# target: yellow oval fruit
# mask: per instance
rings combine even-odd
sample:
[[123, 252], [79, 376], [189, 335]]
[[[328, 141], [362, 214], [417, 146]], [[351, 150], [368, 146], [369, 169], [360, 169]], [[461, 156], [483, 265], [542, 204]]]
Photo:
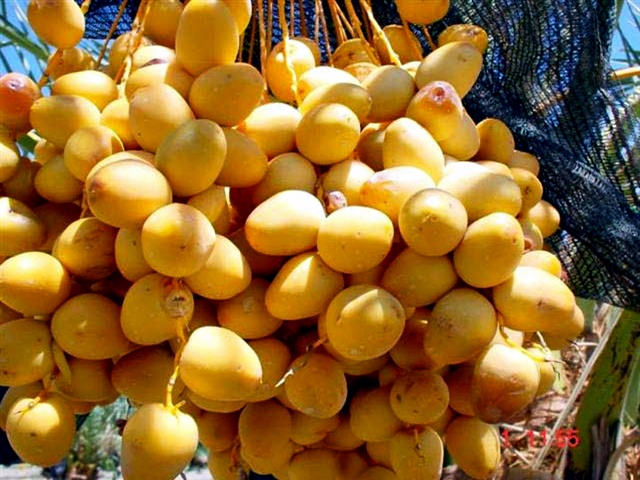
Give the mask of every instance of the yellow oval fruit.
[[523, 232], [525, 245], [525, 252], [532, 251], [540, 251], [544, 246], [544, 239], [540, 230], [526, 215], [518, 216], [518, 221], [520, 224]]
[[116, 269], [114, 250], [117, 229], [102, 222], [94, 217], [87, 217], [75, 221], [66, 227], [55, 242], [52, 253], [64, 266], [70, 273], [84, 279], [93, 280], [101, 280], [112, 274]]
[[247, 261], [249, 265], [253, 275], [260, 276], [270, 276], [275, 275], [281, 266], [285, 262], [287, 257], [283, 256], [276, 256], [268, 255], [258, 252], [250, 246], [246, 238], [244, 227], [235, 231], [229, 238], [239, 249]]
[[312, 39], [301, 35], [297, 35], [292, 37], [292, 39], [299, 41], [305, 44], [311, 51], [314, 57], [316, 66], [322, 64], [322, 54], [319, 45]]
[[68, 139], [74, 132], [83, 127], [96, 126], [100, 124], [100, 110], [90, 101], [83, 97], [76, 95], [54, 95], [40, 98], [33, 103], [30, 112], [30, 122], [32, 126], [40, 135], [60, 148], [64, 148]]
[[39, 169], [34, 178], [34, 186], [37, 193], [42, 197], [51, 202], [60, 203], [68, 203], [76, 201], [81, 196], [83, 185], [81, 180], [74, 176], [66, 166], [62, 155], [56, 155]]
[[155, 152], [167, 135], [183, 123], [194, 118], [194, 114], [187, 103], [175, 89], [163, 83], [159, 83], [140, 88], [130, 100], [129, 119], [134, 138], [141, 147], [150, 152]]
[[134, 42], [140, 41], [139, 47], [151, 46], [153, 43], [150, 39], [144, 36], [136, 39], [134, 32], [128, 31], [116, 37], [111, 46], [108, 57], [109, 61], [105, 71], [112, 77], [114, 78], [119, 75], [122, 75], [124, 71], [124, 63], [125, 59], [133, 48]]
[[55, 367], [51, 347], [51, 335], [47, 324], [30, 318], [10, 321], [0, 325], [0, 361], [2, 365], [2, 371], [0, 371], [0, 385], [9, 386], [18, 386], [28, 384], [44, 378], [50, 374]]
[[35, 212], [21, 202], [10, 197], [2, 196], [0, 199], [0, 234], [2, 238], [0, 245], [0, 256], [9, 256], [36, 249], [42, 245], [46, 239], [46, 234], [45, 225]]
[[185, 283], [190, 287], [193, 292], [206, 298], [217, 300], [222, 300], [230, 298], [244, 291], [251, 282], [252, 274], [247, 261], [240, 250], [227, 238], [221, 235], [217, 235], [212, 251], [206, 259], [203, 267], [196, 272], [184, 278]]
[[235, 332], [244, 339], [253, 339], [262, 338], [272, 334], [281, 326], [282, 320], [272, 315], [267, 309], [265, 298], [269, 284], [266, 280], [259, 278], [254, 278], [246, 289], [229, 299], [221, 301], [218, 305], [217, 318], [220, 326]]
[[110, 359], [106, 360], [94, 360], [82, 359], [74, 357], [68, 357], [67, 361], [70, 374], [68, 379], [62, 375], [58, 376], [54, 379], [53, 386], [54, 390], [69, 399], [87, 402], [113, 401], [114, 397], [117, 397], [117, 393], [110, 381], [110, 374], [113, 363]]
[[[386, 25], [382, 30], [391, 48], [399, 60], [402, 65], [412, 61], [422, 60], [422, 47], [419, 41], [413, 32], [409, 29], [401, 25]], [[374, 40], [374, 45], [379, 56], [382, 64], [392, 63], [390, 59], [390, 55], [386, 47], [382, 38], [376, 36]]]
[[[522, 202], [522, 195], [517, 183], [511, 178], [493, 172], [476, 164], [474, 169], [460, 168], [444, 176], [437, 184], [437, 188], [444, 190], [456, 197], [464, 206], [467, 211], [469, 221], [472, 222], [486, 215], [496, 212], [503, 212], [513, 216], [517, 215], [521, 208]], [[471, 162], [459, 162], [463, 163], [473, 163]]]
[[292, 152], [279, 155], [269, 161], [266, 172], [262, 180], [251, 188], [251, 200], [254, 205], [258, 205], [268, 198], [284, 190], [302, 190], [314, 195], [318, 178], [314, 166], [308, 159], [296, 152]]
[[469, 24], [454, 24], [444, 29], [438, 37], [438, 46], [457, 41], [463, 41], [471, 43], [483, 54], [487, 49], [489, 40], [486, 31], [477, 25]]
[[446, 383], [439, 374], [423, 370], [409, 371], [395, 380], [392, 385], [389, 392], [390, 406], [394, 414], [403, 422], [411, 424], [423, 425], [432, 423], [444, 414], [449, 403], [449, 392]]
[[524, 252], [524, 238], [521, 226], [513, 216], [500, 212], [495, 212], [487, 215], [470, 224], [462, 240], [453, 252], [453, 261], [457, 272], [461, 279], [471, 286], [478, 288], [490, 288], [508, 279], [517, 267]]
[[448, 256], [421, 256], [409, 248], [404, 250], [387, 266], [379, 284], [393, 295], [406, 307], [418, 307], [432, 304], [456, 285], [458, 279], [452, 263]]
[[337, 478], [342, 480], [345, 479], [360, 478], [361, 474], [368, 470], [369, 466], [369, 461], [365, 453], [360, 450], [354, 450], [352, 451], [343, 451], [338, 454], [340, 465], [340, 470]]
[[[125, 396], [131, 401], [137, 404], [160, 403], [165, 402], [167, 386], [174, 369], [174, 357], [171, 351], [164, 345], [156, 345], [139, 348], [119, 358], [113, 367], [110, 376], [111, 382], [118, 393]], [[185, 386], [181, 380], [177, 379], [173, 392], [175, 400], [178, 393], [183, 393]]]
[[360, 123], [355, 113], [347, 107], [338, 103], [320, 104], [304, 114], [296, 130], [295, 138], [297, 147], [300, 153], [317, 165], [330, 165], [345, 159], [352, 154], [356, 147], [360, 136]]
[[192, 196], [186, 203], [202, 212], [209, 220], [213, 224], [215, 230], [215, 222], [225, 214], [228, 209], [227, 192], [228, 189], [220, 185], [212, 184], [211, 186], [198, 194]]
[[72, 48], [82, 40], [85, 30], [85, 21], [83, 13], [78, 4], [72, 0], [48, 0], [44, 1], [32, 0], [28, 3], [27, 12], [27, 17], [29, 24], [39, 38], [48, 44], [58, 49]]
[[440, 189], [424, 189], [409, 197], [401, 207], [398, 217], [398, 225], [403, 239], [412, 250], [421, 255], [434, 256], [444, 255], [452, 251], [461, 241], [465, 233], [468, 223], [466, 210], [463, 204], [452, 195]]
[[425, 84], [413, 97], [407, 107], [406, 116], [414, 120], [423, 126], [433, 137], [438, 142], [452, 138], [461, 127], [464, 116], [464, 111], [460, 97], [453, 86], [446, 81], [436, 80]]
[[476, 361], [474, 371], [471, 390], [471, 402], [476, 416], [481, 420], [488, 423], [496, 423], [504, 421], [531, 403], [536, 395], [540, 378], [538, 368], [535, 361], [529, 356], [517, 349], [499, 344], [495, 344], [488, 347]]
[[398, 478], [393, 471], [385, 467], [376, 465], [369, 467], [358, 475], [355, 480], [395, 480]]
[[85, 185], [85, 190], [87, 202], [93, 214], [105, 223], [120, 228], [141, 228], [144, 222], [155, 210], [170, 203], [172, 199], [172, 194], [169, 182], [158, 170], [151, 165], [142, 161], [133, 159], [126, 159], [107, 164], [103, 166], [88, 176]]
[[116, 133], [124, 148], [128, 150], [138, 148], [140, 148], [132, 132], [129, 117], [129, 103], [127, 99], [123, 97], [110, 102], [101, 112], [101, 124]]
[[43, 391], [43, 387], [42, 382], [38, 381], [14, 387], [7, 388], [0, 402], [0, 428], [4, 431], [6, 431], [6, 423], [7, 417], [14, 403], [23, 398], [34, 398]]
[[444, 454], [443, 444], [439, 435], [432, 428], [423, 426], [416, 430], [400, 430], [391, 438], [389, 447], [391, 464], [398, 480], [413, 480], [417, 479], [436, 480], [440, 478]]
[[338, 426], [326, 435], [322, 442], [322, 445], [333, 450], [340, 451], [351, 451], [356, 449], [365, 444], [365, 442], [354, 435], [351, 426], [348, 414], [345, 412], [341, 412], [338, 416], [339, 422]]
[[361, 38], [353, 38], [342, 41], [331, 54], [331, 63], [337, 68], [343, 69], [355, 63], [370, 62], [377, 62], [375, 51]]
[[0, 181], [3, 182], [11, 178], [17, 171], [20, 159], [20, 153], [16, 144], [11, 137], [8, 130], [3, 127], [0, 127]]
[[302, 74], [316, 66], [315, 62], [315, 58], [310, 48], [303, 42], [293, 39], [287, 39], [289, 40], [280, 42], [273, 46], [267, 58], [266, 65], [264, 65], [266, 81], [271, 91], [279, 100], [289, 103], [296, 101], [296, 88], [297, 80]]
[[187, 389], [186, 392], [187, 398], [195, 405], [202, 410], [217, 413], [231, 413], [240, 411], [249, 402], [245, 400], [236, 401], [212, 400], [198, 395]]
[[149, 5], [149, 9], [145, 18], [144, 27], [144, 36], [149, 38], [158, 44], [173, 48], [175, 43], [175, 36], [179, 20], [184, 7], [180, 0], [167, 0], [160, 2], [154, 2]]
[[367, 442], [373, 442], [389, 440], [402, 426], [402, 420], [395, 415], [390, 402], [390, 387], [380, 387], [375, 389], [363, 390], [359, 390], [351, 401], [349, 411], [349, 420], [351, 428], [355, 436]]
[[116, 265], [119, 271], [123, 277], [132, 282], [136, 281], [142, 277], [153, 272], [153, 270], [148, 264], [144, 258], [141, 239], [142, 231], [139, 229], [130, 229], [120, 228], [117, 233], [114, 245], [114, 253]]
[[252, 111], [239, 128], [243, 132], [255, 141], [268, 158], [272, 158], [278, 155], [296, 150], [296, 131], [303, 115], [295, 108], [287, 104], [278, 102], [273, 102], [258, 106]]
[[291, 415], [288, 409], [274, 399], [261, 402], [248, 404], [240, 413], [238, 421], [238, 434], [242, 450], [241, 455], [254, 471], [273, 472], [287, 463], [292, 451], [289, 446], [292, 427]]
[[327, 334], [330, 344], [341, 354], [349, 359], [360, 360], [365, 360], [377, 357], [389, 351], [400, 338], [405, 324], [405, 313], [400, 302], [392, 295], [383, 289], [372, 285], [355, 285], [345, 289], [334, 298], [329, 305], [326, 312]]
[[179, 329], [185, 328], [192, 316], [194, 307], [193, 295], [188, 287], [176, 280], [156, 273], [152, 273], [137, 280], [127, 291], [122, 304], [121, 317], [121, 324], [123, 332], [132, 342], [142, 345], [150, 345], [157, 344], [177, 336]]
[[543, 192], [543, 188], [542, 184], [535, 174], [525, 169], [517, 167], [512, 167], [510, 169], [514, 179], [520, 188], [522, 195], [522, 206], [520, 211], [520, 215], [524, 214], [541, 201]]
[[153, 403], [142, 406], [128, 419], [122, 434], [122, 444], [121, 465], [123, 478], [127, 480], [156, 480], [162, 478], [175, 478], [187, 467], [198, 446], [198, 428], [193, 418], [174, 407], [168, 407], [159, 403]]
[[188, 97], [190, 89], [194, 81], [194, 77], [175, 61], [171, 59], [170, 63], [152, 63], [148, 65], [143, 65], [132, 73], [127, 80], [125, 86], [125, 95], [127, 99], [131, 99], [135, 94], [139, 90], [150, 85], [162, 83], [166, 84], [173, 88], [186, 100]]
[[490, 160], [478, 160], [473, 162], [484, 167], [495, 173], [511, 178], [515, 178], [513, 174], [509, 167], [505, 164], [496, 161]]
[[362, 162], [357, 160], [345, 160], [331, 166], [327, 172], [322, 177], [322, 188], [326, 194], [333, 192], [340, 192], [344, 197], [348, 206], [360, 205], [360, 192], [364, 183], [375, 173], [369, 166]]
[[270, 314], [284, 320], [296, 320], [320, 314], [326, 307], [336, 294], [344, 288], [344, 280], [342, 275], [328, 267], [317, 252], [308, 252], [297, 255], [286, 262], [271, 283], [266, 291], [265, 298], [265, 305]]
[[510, 328], [526, 332], [539, 331], [551, 333], [562, 329], [564, 325], [570, 323], [574, 315], [575, 297], [569, 288], [557, 277], [552, 274], [538, 268], [526, 266], [518, 266], [510, 278], [493, 288], [493, 298], [494, 304], [499, 313], [503, 316], [504, 324]]
[[248, 26], [252, 15], [252, 4], [251, 0], [223, 0], [231, 12], [235, 20], [239, 34], [242, 34]]
[[124, 150], [124, 146], [114, 131], [104, 126], [86, 127], [78, 130], [70, 136], [65, 145], [64, 152], [64, 159], [65, 165], [74, 176], [80, 180], [85, 180], [87, 175], [93, 166], [103, 159], [113, 154]]
[[344, 405], [347, 397], [347, 386], [345, 374], [339, 363], [327, 354], [313, 352], [308, 354], [304, 354], [293, 361], [290, 367], [291, 374], [286, 379], [284, 385], [287, 398], [295, 409], [310, 416], [320, 418], [328, 418], [337, 415]]
[[222, 452], [210, 452], [208, 460], [208, 469], [212, 476], [217, 480], [237, 480], [239, 476], [244, 475], [244, 476], [248, 475], [249, 467], [243, 459], [238, 459], [237, 451], [232, 448], [230, 448]]
[[332, 212], [321, 224], [318, 232], [317, 243], [318, 252], [323, 261], [334, 270], [344, 273], [353, 273], [366, 271], [382, 262], [391, 249], [393, 238], [393, 224], [386, 215], [372, 208], [359, 206], [348, 206]]
[[457, 368], [449, 371], [444, 377], [449, 390], [449, 407], [459, 414], [470, 416], [474, 415], [473, 407], [471, 403], [471, 385], [473, 378], [474, 366], [463, 364]]
[[[239, 33], [234, 16], [225, 2], [221, 0], [196, 0], [185, 6], [178, 23], [175, 39], [175, 46], [176, 56], [181, 65], [195, 77], [213, 66], [233, 63], [237, 56], [239, 48]], [[207, 48], [201, 48], [207, 44]]]
[[216, 235], [213, 227], [205, 215], [195, 208], [188, 205], [177, 203], [172, 203], [156, 210], [146, 219], [142, 227], [141, 239], [143, 256], [148, 265], [157, 272], [167, 276], [176, 277], [185, 277], [194, 274], [204, 267], [214, 247]]
[[315, 449], [304, 450], [294, 455], [291, 460], [287, 471], [289, 480], [334, 480], [338, 478], [338, 474], [340, 467], [337, 452], [328, 448], [319, 448]]
[[390, 455], [389, 446], [390, 448], [390, 439], [385, 441], [377, 442], [366, 442], [366, 451], [372, 461], [374, 465], [379, 465], [387, 468], [391, 468]]
[[51, 61], [55, 52], [50, 55], [48, 61], [49, 77], [54, 80], [65, 74], [83, 70], [95, 69], [95, 62], [91, 54], [87, 51], [79, 47], [63, 48], [61, 58], [58, 58], [58, 61]]
[[424, 348], [423, 341], [430, 315], [426, 309], [416, 309], [416, 311], [411, 317], [406, 320], [405, 327], [401, 337], [389, 353], [394, 364], [406, 370], [430, 369], [434, 366], [432, 361], [427, 357]]
[[326, 65], [320, 65], [308, 70], [298, 78], [298, 92], [301, 102], [305, 99], [308, 94], [320, 86], [341, 83], [351, 83], [355, 85], [359, 84], [358, 80], [352, 75], [344, 70], [334, 67]]
[[319, 418], [310, 416], [296, 410], [292, 410], [291, 415], [292, 423], [291, 440], [300, 445], [312, 445], [322, 440], [328, 433], [336, 428], [339, 424], [339, 415], [326, 418]]
[[54, 313], [51, 323], [51, 332], [56, 343], [66, 352], [76, 357], [93, 360], [114, 358], [123, 354], [129, 349], [130, 343], [122, 331], [120, 324], [120, 308], [116, 303], [105, 296], [93, 293], [87, 293], [75, 296], [63, 303]]
[[[345, 357], [339, 353], [328, 343], [324, 343], [323, 346], [325, 351], [338, 361], [347, 375], [356, 376], [367, 376], [375, 373], [389, 362], [389, 355], [386, 354], [366, 360], [354, 360]], [[318, 326], [319, 334], [320, 332], [320, 326]], [[320, 334], [321, 338], [324, 335]]]
[[480, 147], [475, 157], [476, 160], [491, 160], [506, 164], [508, 164], [513, 154], [515, 146], [514, 138], [508, 126], [500, 120], [493, 118], [487, 118], [478, 123], [476, 127], [480, 141]]
[[262, 367], [262, 379], [260, 384], [254, 394], [249, 398], [249, 402], [259, 402], [273, 398], [284, 392], [284, 386], [282, 380], [288, 370], [291, 363], [292, 357], [291, 353], [287, 345], [281, 341], [273, 337], [267, 337], [248, 341], [248, 343], [258, 356]]
[[368, 122], [382, 122], [391, 121], [401, 117], [405, 114], [407, 108], [416, 91], [416, 87], [413, 79], [410, 74], [400, 67], [390, 65], [386, 65], [376, 69], [362, 82], [362, 86], [367, 90], [372, 100], [372, 104], [367, 118]]
[[262, 369], [258, 356], [244, 340], [232, 331], [220, 327], [206, 326], [195, 330], [188, 339], [179, 362], [181, 378], [190, 390], [208, 399], [230, 401], [247, 399], [256, 391], [262, 378]]
[[429, 24], [441, 19], [445, 16], [449, 9], [449, 0], [397, 0], [396, 3], [400, 16], [406, 21], [412, 23], [425, 24]]
[[558, 230], [560, 226], [560, 216], [558, 211], [548, 202], [544, 200], [541, 200], [528, 211], [527, 216], [540, 230], [544, 238], [547, 238]]
[[483, 60], [482, 55], [472, 43], [457, 41], [443, 45], [426, 56], [416, 71], [415, 81], [419, 89], [433, 81], [438, 80], [449, 82], [455, 89], [462, 99], [474, 85], [481, 71]]
[[258, 142], [248, 135], [237, 130], [225, 127], [223, 130], [227, 147], [227, 150], [222, 167], [216, 179], [216, 184], [231, 187], [241, 188], [254, 186], [262, 180], [266, 174], [268, 166], [268, 159]]
[[35, 188], [35, 176], [41, 167], [37, 161], [24, 157], [20, 157], [15, 174], [7, 180], [1, 183], [2, 190], [4, 195], [30, 206], [37, 206], [41, 199]]
[[444, 156], [436, 141], [427, 130], [411, 118], [402, 117], [390, 123], [386, 129], [383, 144], [382, 156], [384, 169], [402, 166], [409, 166], [419, 168], [425, 172], [436, 182], [442, 178], [444, 171]]
[[246, 238], [251, 246], [259, 252], [271, 255], [293, 255], [315, 248], [319, 228], [325, 217], [324, 209], [318, 199], [310, 193], [298, 190], [285, 190], [274, 195], [263, 202], [254, 209], [246, 220], [245, 227]]
[[29, 121], [29, 115], [30, 109], [34, 101], [42, 96], [40, 88], [29, 76], [18, 72], [10, 72], [0, 76], [0, 97], [2, 105], [0, 108], [0, 123], [2, 130], [8, 130], [17, 138], [24, 133], [28, 132], [31, 128]]
[[250, 64], [244, 63], [232, 63], [232, 64], [215, 66], [201, 73], [195, 80], [189, 91], [189, 104], [198, 118], [210, 119], [220, 125], [229, 127], [239, 124], [259, 105], [264, 89], [264, 81], [258, 70]]
[[473, 478], [481, 479], [488, 478], [499, 465], [501, 456], [500, 440], [496, 427], [473, 417], [461, 416], [454, 419], [446, 429], [445, 438], [447, 449], [460, 469]]
[[410, 166], [397, 166], [379, 171], [372, 175], [362, 187], [361, 192], [361, 202], [365, 205], [376, 209], [386, 214], [394, 224], [397, 224], [399, 213], [404, 202], [410, 197], [421, 190], [435, 187], [434, 181], [424, 170]]
[[309, 111], [320, 105], [330, 103], [336, 103], [341, 104], [351, 109], [356, 115], [362, 124], [365, 121], [370, 110], [372, 102], [371, 98], [367, 90], [362, 86], [347, 82], [333, 84], [321, 85], [308, 94], [299, 106], [300, 112], [304, 115]]
[[540, 171], [540, 165], [538, 160], [536, 156], [528, 152], [525, 152], [515, 149], [507, 165], [511, 167], [523, 168], [532, 172], [534, 175], [538, 176]]
[[71, 282], [69, 274], [62, 264], [53, 256], [43, 252], [35, 252], [31, 251], [15, 255], [4, 260], [0, 265], [0, 300], [8, 306], [26, 316], [45, 315], [52, 313], [69, 296], [71, 289]]
[[153, 64], [168, 64], [175, 61], [175, 51], [171, 48], [160, 45], [151, 44], [149, 45], [142, 45], [132, 53], [131, 64], [132, 72]]
[[349, 64], [345, 66], [343, 71], [350, 74], [357, 79], [357, 81], [361, 83], [372, 73], [381, 66], [370, 61], [357, 61], [357, 62]]
[[76, 95], [85, 98], [93, 103], [99, 110], [103, 110], [106, 105], [118, 98], [118, 91], [115, 81], [110, 77], [104, 73], [96, 70], [83, 70], [66, 74], [61, 76], [54, 81], [51, 87], [52, 95]]
[[480, 146], [480, 140], [475, 123], [465, 110], [463, 117], [456, 130], [451, 137], [440, 141], [439, 144], [444, 154], [454, 157], [459, 160], [469, 160], [477, 154]]
[[194, 419], [198, 427], [198, 431], [199, 441], [211, 452], [222, 452], [231, 448], [236, 440], [238, 432], [238, 420], [239, 414], [235, 412], [228, 413], [224, 413], [201, 411]]
[[69, 452], [72, 446], [76, 430], [74, 413], [70, 402], [55, 394], [47, 394], [44, 398], [26, 397], [15, 402], [9, 411], [6, 424], [7, 438], [11, 446], [23, 461], [43, 467], [52, 466], [64, 458]]
[[525, 252], [520, 261], [519, 266], [527, 266], [536, 267], [546, 271], [561, 279], [563, 270], [561, 262], [553, 253], [543, 250], [530, 250], [532, 251]]
[[[526, 348], [526, 349], [536, 360], [536, 364], [540, 376], [540, 380], [536, 394], [537, 397], [545, 393], [552, 388], [558, 376], [552, 362], [547, 360], [548, 355], [544, 348], [540, 345], [534, 345]], [[550, 347], [546, 344], [545, 347]]]
[[493, 338], [497, 327], [496, 313], [490, 301], [473, 289], [467, 288], [458, 288], [451, 291], [435, 303], [427, 326], [424, 338], [424, 347], [428, 357], [439, 365], [456, 364], [476, 356], [486, 347]]

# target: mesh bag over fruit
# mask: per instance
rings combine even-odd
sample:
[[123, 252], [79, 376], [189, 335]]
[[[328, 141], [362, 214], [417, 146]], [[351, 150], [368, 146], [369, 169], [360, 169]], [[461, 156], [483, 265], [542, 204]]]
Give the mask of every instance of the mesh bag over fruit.
[[[610, 50], [616, 17], [615, 0], [492, 0], [483, 2], [452, 1], [448, 16], [428, 28], [433, 38], [447, 26], [457, 23], [472, 23], [486, 29], [490, 40], [481, 76], [465, 100], [467, 110], [476, 122], [488, 117], [500, 118], [512, 129], [518, 149], [531, 152], [538, 156], [541, 166], [540, 178], [544, 186], [544, 197], [559, 210], [562, 220], [560, 231], [547, 239], [561, 259], [568, 274], [569, 285], [578, 296], [597, 299], [640, 311], [640, 168], [638, 161], [640, 142], [640, 125], [627, 105], [618, 83], [610, 79]], [[87, 38], [105, 38], [120, 6], [120, 0], [93, 0], [87, 18]], [[294, 33], [299, 34], [301, 18], [306, 22], [309, 36], [313, 37], [316, 2], [312, 0], [295, 2]], [[372, 2], [375, 17], [381, 26], [400, 22], [393, 0], [376, 0]], [[130, 0], [124, 10], [115, 35], [129, 30], [139, 2]], [[273, 42], [278, 42], [280, 35], [276, 9], [274, 13]], [[428, 52], [426, 38], [416, 31]], [[305, 12], [300, 16], [299, 3], [304, 4]], [[321, 36], [317, 41], [326, 53]], [[249, 40], [245, 37], [245, 51]]]

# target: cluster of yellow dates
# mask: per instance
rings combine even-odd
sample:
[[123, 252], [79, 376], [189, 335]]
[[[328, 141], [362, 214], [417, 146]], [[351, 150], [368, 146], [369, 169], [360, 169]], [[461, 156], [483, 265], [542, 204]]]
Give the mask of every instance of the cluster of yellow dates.
[[[0, 405], [0, 424], [23, 461], [50, 466], [67, 455], [75, 434], [74, 416], [125, 395], [137, 408], [122, 431], [122, 470], [125, 480], [172, 480], [187, 466], [200, 440], [210, 451], [209, 467], [216, 480], [236, 479], [240, 470], [274, 475], [278, 480], [409, 480], [439, 478], [445, 445], [457, 464], [473, 478], [487, 478], [500, 464], [500, 446], [496, 425], [514, 416], [551, 387], [556, 374], [536, 341], [558, 349], [581, 333], [583, 320], [556, 256], [544, 249], [543, 239], [559, 228], [558, 212], [543, 199], [536, 157], [515, 149], [513, 137], [505, 123], [491, 117], [475, 124], [461, 102], [480, 74], [487, 35], [474, 25], [452, 25], [439, 37], [437, 48], [424, 57], [417, 39], [402, 25], [387, 26], [377, 40], [347, 39], [333, 52], [330, 65], [321, 65], [319, 46], [307, 38], [287, 38], [269, 50], [262, 72], [238, 59], [240, 39], [253, 14], [250, 0], [160, 0], [148, 2], [143, 37], [130, 32], [114, 40], [106, 67], [96, 71], [91, 57], [76, 46], [85, 31], [83, 13], [73, 0], [30, 0], [27, 15], [35, 33], [57, 49], [48, 67], [50, 96], [19, 72], [0, 77], [0, 239], [0, 384], [11, 387]], [[448, 1], [396, 2], [405, 21], [429, 24], [446, 14]], [[20, 156], [14, 139], [27, 131], [38, 138], [33, 159]]]

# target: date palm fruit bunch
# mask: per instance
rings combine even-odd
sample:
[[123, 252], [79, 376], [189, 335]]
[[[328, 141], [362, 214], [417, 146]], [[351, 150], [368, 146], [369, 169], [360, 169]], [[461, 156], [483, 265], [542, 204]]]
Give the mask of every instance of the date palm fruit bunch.
[[[50, 466], [66, 456], [75, 434], [74, 416], [125, 395], [136, 408], [123, 430], [122, 469], [125, 480], [173, 480], [187, 465], [200, 441], [209, 449], [209, 468], [216, 479], [234, 479], [244, 469], [288, 479], [439, 479], [445, 446], [457, 464], [473, 478], [487, 478], [500, 464], [500, 448], [496, 425], [515, 416], [554, 383], [549, 354], [580, 334], [584, 321], [572, 293], [563, 281], [561, 264], [543, 243], [559, 226], [558, 212], [543, 199], [536, 156], [517, 150], [509, 127], [494, 117], [475, 123], [462, 104], [479, 75], [488, 38], [478, 25], [450, 25], [426, 55], [411, 28], [441, 19], [450, 5], [444, 0], [396, 1], [404, 24], [379, 27], [366, 0], [359, 3], [363, 19], [357, 23], [353, 3], [328, 2], [338, 44], [323, 65], [317, 43], [306, 36], [292, 37], [283, 23], [284, 39], [273, 46], [263, 3], [237, 0], [143, 1], [131, 31], [115, 39], [105, 56], [95, 61], [77, 45], [84, 33], [84, 11], [72, 0], [30, 0], [27, 14], [33, 31], [56, 49], [39, 85], [17, 72], [0, 77], [0, 185], [0, 384], [10, 387], [0, 406], [0, 424], [23, 461]], [[243, 60], [240, 38], [260, 31], [260, 70]], [[33, 155], [21, 156], [15, 140], [25, 133], [37, 140]]]

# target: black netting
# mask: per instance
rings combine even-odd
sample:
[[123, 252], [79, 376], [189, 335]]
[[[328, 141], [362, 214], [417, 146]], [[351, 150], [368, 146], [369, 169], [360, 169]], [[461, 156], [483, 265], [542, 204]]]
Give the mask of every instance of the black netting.
[[[451, 11], [444, 20], [430, 27], [435, 35], [447, 25], [455, 23], [472, 23], [482, 26], [489, 33], [490, 45], [485, 57], [485, 68], [475, 87], [465, 99], [467, 109], [476, 122], [488, 116], [500, 118], [512, 128], [519, 149], [536, 153], [542, 166], [540, 177], [545, 187], [545, 198], [558, 208], [562, 216], [562, 231], [549, 239], [568, 271], [570, 285], [577, 295], [640, 310], [640, 168], [638, 164], [640, 126], [627, 106], [619, 87], [609, 80], [610, 70], [608, 63], [612, 35], [615, 24], [615, 0], [511, 0], [453, 1]], [[104, 38], [118, 7], [120, 0], [92, 0], [86, 34], [92, 38]], [[393, 0], [373, 0], [374, 12], [381, 25], [399, 22]], [[138, 2], [130, 0], [117, 32], [127, 31]], [[305, 0], [307, 30], [313, 34], [314, 0]]]

